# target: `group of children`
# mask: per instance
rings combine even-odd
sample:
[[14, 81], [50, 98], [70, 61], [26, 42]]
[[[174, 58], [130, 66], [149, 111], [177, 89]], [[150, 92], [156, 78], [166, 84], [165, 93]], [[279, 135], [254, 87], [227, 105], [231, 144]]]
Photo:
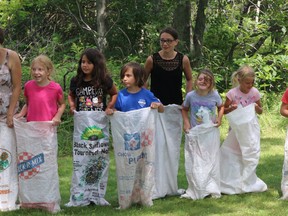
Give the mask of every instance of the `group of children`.
[[[185, 193], [180, 196], [183, 198], [200, 199], [210, 195], [216, 198], [220, 197], [221, 193], [232, 194], [251, 192], [261, 192], [267, 190], [266, 184], [257, 178], [256, 173], [260, 149], [260, 135], [254, 139], [257, 147], [255, 155], [249, 153], [254, 151], [255, 146], [243, 146], [248, 142], [243, 137], [242, 132], [253, 123], [255, 131], [259, 130], [256, 114], [262, 114], [262, 109], [259, 91], [253, 86], [255, 79], [255, 74], [252, 68], [246, 65], [240, 68], [231, 76], [236, 85], [228, 92], [224, 103], [215, 88], [215, 81], [213, 73], [206, 69], [200, 71], [195, 79], [194, 90], [190, 91], [192, 87], [190, 82], [192, 77], [189, 73], [187, 59], [183, 59], [186, 77], [189, 82], [188, 91], [182, 106], [183, 128], [185, 135], [185, 163], [187, 178], [189, 185]], [[116, 87], [108, 73], [104, 56], [96, 49], [88, 48], [82, 54], [78, 64], [77, 75], [71, 80], [68, 101], [71, 114], [83, 111], [105, 111], [107, 116], [112, 116], [117, 112], [128, 112], [145, 108], [157, 109], [159, 113], [165, 113], [165, 106], [153, 93], [144, 87], [147, 79], [147, 74], [144, 69], [139, 63], [131, 62], [126, 64], [121, 68], [120, 77], [125, 88], [118, 92]], [[61, 86], [50, 79], [54, 69], [51, 61], [46, 55], [40, 55], [34, 59], [31, 65], [31, 73], [33, 80], [27, 82], [24, 88], [25, 104], [16, 118], [20, 118], [26, 116], [27, 122], [40, 121], [52, 121], [54, 127], [61, 123], [61, 117], [65, 109], [65, 101]], [[231, 117], [229, 132], [234, 140], [233, 145], [220, 147], [219, 127], [224, 114]], [[240, 125], [233, 122], [234, 114], [249, 106], [253, 107], [250, 111], [252, 117]], [[235, 153], [240, 160], [236, 167], [237, 175], [232, 171], [228, 173], [221, 165], [226, 163]], [[199, 137], [211, 137], [213, 134], [216, 144], [211, 148], [207, 146], [199, 152], [195, 151], [194, 145], [203, 148], [204, 143], [200, 141]], [[103, 161], [98, 160], [96, 166], [91, 167], [89, 179], [84, 180], [89, 183], [93, 180], [93, 175], [98, 175], [105, 165]], [[282, 99], [281, 114], [287, 117], [288, 96], [287, 90]], [[157, 55], [154, 59], [147, 59], [146, 66], [146, 72], [152, 70], [153, 62], [157, 60]], [[67, 206], [75, 206], [78, 197], [72, 196]], [[175, 42], [173, 38], [161, 40], [161, 44], [168, 45]], [[73, 175], [74, 181], [81, 185], [81, 176]], [[235, 182], [228, 184], [229, 180], [243, 178], [243, 182]], [[240, 185], [233, 184], [239, 184], [244, 186], [236, 190], [230, 189]], [[102, 205], [100, 201], [90, 200], [96, 204]], [[74, 163], [73, 173], [77, 171], [76, 163]], [[252, 183], [258, 180], [257, 185], [250, 187]], [[82, 205], [90, 205], [89, 201]], [[84, 142], [78, 144], [86, 146]], [[241, 164], [241, 160], [248, 162]], [[152, 88], [157, 88], [154, 83]], [[212, 131], [206, 129], [211, 127]], [[93, 136], [90, 140], [96, 139]], [[247, 135], [247, 139], [252, 138]], [[103, 205], [108, 203], [103, 201]], [[47, 179], [43, 181], [51, 181]]]
[[[116, 111], [126, 112], [143, 108], [150, 107], [153, 109], [158, 109], [158, 112], [165, 112], [163, 104], [155, 97], [153, 93], [143, 87], [145, 83], [145, 73], [143, 68], [140, 64], [133, 62], [128, 63], [122, 67], [120, 74], [121, 80], [126, 87], [117, 93], [115, 85], [107, 72], [104, 56], [96, 49], [89, 48], [82, 53], [76, 77], [72, 78], [68, 97], [71, 113], [82, 111], [105, 111], [107, 115], [112, 115]], [[220, 127], [223, 114], [231, 112], [239, 106], [245, 106], [255, 103], [255, 109], [258, 114], [262, 114], [262, 109], [260, 101], [260, 95], [257, 89], [253, 87], [255, 76], [254, 71], [249, 66], [244, 66], [234, 73], [233, 78], [240, 84], [228, 92], [226, 100], [223, 106], [221, 97], [215, 89], [215, 80], [212, 72], [206, 69], [199, 72], [195, 81], [195, 89], [186, 95], [183, 105], [182, 112], [184, 123], [184, 131], [187, 133], [197, 126], [208, 123], [212, 123], [214, 127]], [[26, 99], [26, 103], [19, 114], [17, 118], [27, 116], [27, 121], [53, 121], [53, 125], [59, 125], [61, 117], [65, 108], [63, 94], [60, 85], [50, 80], [50, 76], [53, 71], [53, 66], [51, 61], [47, 56], [41, 55], [33, 60], [31, 67], [31, 72], [33, 79], [25, 84], [24, 93]], [[219, 177], [216, 190], [220, 192], [220, 179]], [[106, 95], [110, 95], [110, 100], [106, 101]], [[187, 193], [181, 196], [190, 198]], [[205, 169], [208, 167], [199, 167]], [[210, 178], [209, 175], [205, 178]], [[211, 191], [210, 194], [215, 193]]]

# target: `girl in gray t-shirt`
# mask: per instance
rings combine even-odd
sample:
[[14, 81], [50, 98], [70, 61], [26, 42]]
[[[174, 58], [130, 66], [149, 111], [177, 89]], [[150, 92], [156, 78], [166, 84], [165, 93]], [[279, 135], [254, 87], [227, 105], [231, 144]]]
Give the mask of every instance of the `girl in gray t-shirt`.
[[[183, 119], [184, 123], [184, 131], [188, 132], [191, 128], [201, 124], [212, 123], [216, 124], [220, 127], [222, 118], [224, 111], [222, 100], [220, 96], [216, 90], [214, 90], [215, 82], [214, 77], [211, 71], [204, 69], [199, 72], [197, 78], [195, 82], [195, 86], [196, 90], [194, 90], [188, 93], [182, 106], [183, 107], [182, 112]], [[190, 120], [188, 113], [190, 109]]]

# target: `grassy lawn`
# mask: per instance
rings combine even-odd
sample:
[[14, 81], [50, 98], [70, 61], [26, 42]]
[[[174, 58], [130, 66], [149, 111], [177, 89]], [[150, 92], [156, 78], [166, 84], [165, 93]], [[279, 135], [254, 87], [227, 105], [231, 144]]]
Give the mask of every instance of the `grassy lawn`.
[[[106, 196], [106, 200], [111, 203], [111, 206], [98, 206], [76, 207], [68, 208], [63, 205], [68, 202], [70, 194], [70, 186], [72, 171], [72, 158], [69, 156], [63, 156], [58, 158], [60, 182], [61, 198], [62, 198], [61, 205], [62, 211], [56, 215], [101, 215], [105, 216], [120, 215], [138, 215], [136, 216], [145, 215], [157, 216], [164, 215], [177, 215], [181, 216], [194, 215], [231, 215], [235, 216], [250, 215], [271, 215], [275, 216], [280, 215], [288, 215], [288, 201], [278, 200], [281, 196], [281, 175], [283, 161], [284, 147], [284, 143], [286, 132], [286, 120], [278, 115], [278, 106], [269, 113], [265, 113], [260, 117], [261, 131], [261, 157], [257, 172], [258, 177], [262, 179], [268, 186], [268, 191], [261, 193], [255, 193], [236, 195], [224, 195], [219, 199], [207, 198], [203, 200], [191, 201], [193, 200], [182, 199], [177, 196], [154, 200], [154, 205], [150, 208], [138, 206], [134, 206], [126, 210], [117, 210], [118, 205], [117, 194], [117, 187], [115, 162], [112, 148], [110, 154], [111, 157], [109, 179]], [[184, 145], [182, 144], [181, 158], [178, 178], [179, 188], [187, 189], [187, 184], [184, 167]], [[51, 215], [40, 210], [19, 210], [12, 212], [7, 212], [0, 214], [8, 216], [29, 215]], [[225, 117], [221, 130], [221, 139], [225, 139], [228, 126]]]

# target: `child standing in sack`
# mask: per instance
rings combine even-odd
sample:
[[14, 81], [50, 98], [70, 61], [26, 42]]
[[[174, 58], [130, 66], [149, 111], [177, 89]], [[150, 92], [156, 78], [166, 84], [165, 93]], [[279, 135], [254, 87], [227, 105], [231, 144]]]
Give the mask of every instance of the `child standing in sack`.
[[40, 55], [32, 61], [31, 69], [31, 73], [34, 80], [29, 81], [25, 84], [24, 91], [24, 95], [26, 99], [26, 103], [23, 107], [21, 111], [18, 115], [18, 117], [27, 116], [27, 122], [32, 121], [53, 121], [53, 126], [58, 126], [61, 122], [61, 117], [64, 112], [65, 108], [65, 102], [61, 86], [57, 83], [51, 80], [51, 76], [54, 70], [53, 62], [45, 55]]
[[[215, 83], [214, 76], [210, 70], [204, 69], [199, 72], [196, 80], [195, 81], [195, 90], [187, 94], [183, 104], [182, 113], [184, 126], [183, 128], [186, 134], [185, 137], [185, 165], [186, 175], [188, 182], [188, 188], [181, 198], [187, 198], [195, 200], [203, 198], [210, 195], [215, 198], [221, 197], [220, 190], [219, 156], [220, 138], [220, 132], [218, 127], [221, 125], [222, 118], [224, 110], [221, 97], [215, 89], [214, 91]], [[190, 109], [190, 119], [188, 114]]]
[[[288, 170], [288, 132], [287, 130], [286, 136], [284, 150], [284, 158], [282, 172], [282, 176], [281, 185], [282, 195], [281, 199], [287, 200], [288, 198], [288, 174], [287, 176]], [[282, 97], [282, 101], [280, 109], [280, 113], [282, 116], [287, 118], [288, 116], [288, 88], [287, 88]]]
[[267, 190], [267, 185], [260, 179], [256, 176], [256, 168], [258, 164], [260, 156], [260, 129], [256, 113], [261, 115], [263, 111], [261, 103], [259, 91], [253, 86], [255, 81], [255, 72], [251, 67], [244, 65], [231, 75], [233, 88], [227, 92], [224, 107], [224, 113], [225, 113], [230, 125], [230, 130], [228, 135], [221, 147], [221, 166], [220, 170], [221, 176], [221, 192], [227, 194], [236, 194], [252, 192], [262, 192]]
[[224, 106], [224, 114], [228, 114], [234, 110], [239, 106], [244, 107], [250, 104], [255, 103], [255, 110], [257, 114], [262, 114], [263, 111], [260, 98], [261, 98], [259, 91], [254, 87], [253, 87], [255, 79], [255, 73], [253, 69], [248, 66], [244, 66], [232, 74], [232, 84], [233, 88], [226, 94], [226, 98]]
[[119, 111], [125, 112], [129, 111], [143, 108], [147, 107], [151, 107], [153, 109], [158, 109], [159, 112], [164, 112], [164, 108], [161, 102], [156, 98], [152, 92], [143, 87], [144, 83], [145, 75], [144, 70], [141, 65], [135, 62], [130, 62], [123, 66], [121, 70], [120, 75], [122, 82], [126, 87], [119, 92], [115, 106], [115, 109]]
[[26, 116], [27, 122], [21, 122], [21, 120], [15, 119], [15, 126], [18, 148], [18, 164], [19, 186], [19, 193], [20, 203], [22, 208], [38, 208], [46, 210], [53, 213], [60, 211], [60, 199], [59, 182], [57, 160], [57, 151], [58, 147], [57, 138], [57, 127], [61, 121], [61, 117], [65, 109], [65, 102], [61, 86], [57, 83], [51, 80], [51, 76], [54, 71], [54, 67], [50, 58], [45, 55], [39, 55], [32, 61], [31, 68], [31, 74], [34, 79], [29, 81], [25, 84], [24, 91], [26, 102], [17, 118]]
[[[117, 97], [117, 89], [108, 73], [104, 56], [97, 49], [89, 48], [82, 53], [78, 64], [77, 75], [71, 80], [68, 100], [70, 107], [70, 111], [74, 116], [73, 151], [73, 171], [70, 200], [65, 206], [85, 206], [90, 204], [103, 205], [110, 205], [104, 198], [108, 179], [109, 161], [109, 153], [108, 148], [109, 144], [108, 119], [104, 111], [107, 112], [113, 108]], [[111, 97], [107, 102], [107, 96]]]
[[[69, 93], [68, 98], [71, 113], [73, 114], [74, 111], [104, 111], [108, 108], [113, 108], [117, 97], [117, 89], [108, 73], [106, 65], [105, 58], [97, 49], [87, 48], [82, 54], [78, 64], [77, 75], [71, 80]], [[107, 96], [110, 96], [110, 99], [107, 104]]]
[[152, 198], [155, 181], [154, 173], [155, 171], [155, 129], [156, 113], [150, 109], [157, 109], [159, 113], [165, 111], [162, 103], [155, 97], [153, 93], [143, 87], [145, 75], [143, 67], [139, 63], [133, 62], [129, 62], [122, 67], [120, 74], [122, 82], [126, 88], [122, 89], [118, 94], [117, 100], [115, 106], [116, 111], [110, 119], [112, 131], [117, 173], [118, 197], [120, 210], [128, 208], [134, 203], [145, 206], [149, 206], [153, 205]]

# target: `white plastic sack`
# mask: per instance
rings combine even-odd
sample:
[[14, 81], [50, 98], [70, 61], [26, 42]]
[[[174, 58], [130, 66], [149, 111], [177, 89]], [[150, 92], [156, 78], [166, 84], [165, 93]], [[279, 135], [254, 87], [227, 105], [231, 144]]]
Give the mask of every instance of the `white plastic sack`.
[[287, 130], [285, 143], [284, 150], [284, 158], [282, 172], [282, 176], [281, 185], [282, 195], [281, 199], [287, 200], [288, 198], [288, 128]]
[[104, 111], [81, 111], [74, 113], [74, 123], [73, 146], [73, 173], [70, 194], [70, 201], [65, 206], [83, 206], [88, 205], [92, 202], [98, 205], [110, 205], [105, 199], [108, 177], [109, 165], [109, 128], [108, 119]]
[[220, 133], [219, 128], [212, 124], [203, 124], [192, 128], [185, 136], [185, 165], [186, 175], [188, 183], [188, 188], [185, 193], [180, 197], [185, 198], [189, 198], [194, 200], [198, 199], [202, 199], [207, 196], [210, 195], [215, 198], [219, 198], [221, 196], [220, 189], [220, 178], [219, 159], [220, 137]]
[[41, 208], [54, 213], [60, 211], [60, 201], [59, 182], [57, 158], [58, 145], [57, 140], [57, 127], [52, 125], [52, 121], [42, 122], [26, 122], [25, 119], [14, 119], [14, 124], [17, 142], [18, 162], [17, 166], [18, 170], [19, 184], [19, 196], [21, 207], [26, 208]]
[[16, 205], [16, 201], [18, 196], [18, 184], [17, 167], [16, 142], [15, 133], [14, 129], [7, 127], [6, 123], [0, 122], [0, 211], [7, 211], [19, 209], [19, 205]]
[[262, 192], [267, 190], [267, 185], [260, 179], [256, 176], [256, 169], [259, 161], [260, 153], [260, 129], [255, 110], [255, 104], [251, 104], [243, 108], [240, 107], [226, 115], [227, 118], [232, 129], [230, 131], [220, 149], [220, 157], [221, 192], [227, 194], [236, 194], [252, 192]]
[[164, 113], [159, 113], [158, 118], [156, 124], [156, 142], [155, 175], [155, 187], [153, 195], [153, 199], [161, 198], [167, 195], [178, 195], [178, 184], [177, 180], [179, 164], [180, 154], [180, 148], [182, 137], [182, 133], [183, 121], [181, 111], [181, 106], [173, 104], [165, 106], [165, 110]]
[[121, 209], [125, 209], [129, 207], [134, 203], [138, 203], [147, 206], [153, 205], [152, 197], [154, 185], [154, 175], [155, 171], [154, 167], [155, 159], [155, 121], [157, 110], [151, 110], [151, 108], [145, 108], [126, 112], [116, 112], [110, 117], [112, 131], [114, 150], [116, 163], [119, 206]]

